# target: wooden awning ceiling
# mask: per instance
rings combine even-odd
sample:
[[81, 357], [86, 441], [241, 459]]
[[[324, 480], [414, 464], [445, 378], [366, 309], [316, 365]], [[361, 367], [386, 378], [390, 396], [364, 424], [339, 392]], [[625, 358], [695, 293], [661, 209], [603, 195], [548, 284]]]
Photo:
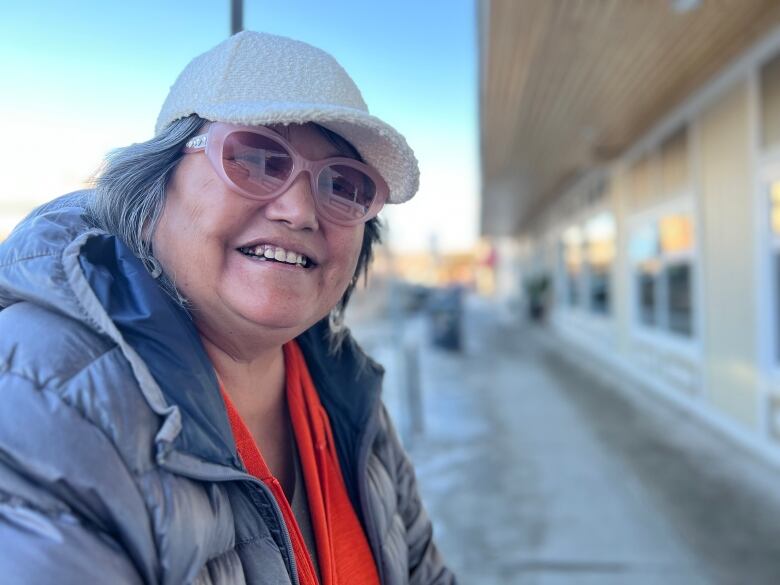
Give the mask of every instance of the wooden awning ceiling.
[[484, 235], [517, 235], [532, 223], [534, 216], [558, 194], [566, 184], [583, 171], [617, 156], [664, 114], [780, 21], [780, 3], [775, 0], [704, 0], [690, 12], [677, 12], [675, 0], [481, 0], [480, 87], [482, 178], [482, 230]]

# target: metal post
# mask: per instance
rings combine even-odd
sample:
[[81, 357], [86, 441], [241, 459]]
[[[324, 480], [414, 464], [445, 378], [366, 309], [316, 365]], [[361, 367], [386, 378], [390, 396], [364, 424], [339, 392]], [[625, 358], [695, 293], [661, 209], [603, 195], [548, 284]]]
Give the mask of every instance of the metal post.
[[422, 397], [420, 378], [419, 355], [419, 348], [416, 342], [407, 340], [404, 345], [405, 380], [406, 398], [408, 413], [410, 437], [420, 436], [424, 431], [424, 421]]
[[243, 30], [243, 0], [231, 0], [231, 36]]

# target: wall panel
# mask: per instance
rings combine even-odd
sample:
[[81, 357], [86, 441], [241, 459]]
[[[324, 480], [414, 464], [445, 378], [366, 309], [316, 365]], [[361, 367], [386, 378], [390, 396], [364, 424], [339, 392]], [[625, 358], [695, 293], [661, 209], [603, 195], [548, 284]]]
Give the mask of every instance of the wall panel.
[[713, 405], [734, 419], [750, 427], [757, 428], [757, 395], [756, 375], [757, 353], [755, 329], [756, 323], [753, 288], [756, 281], [756, 268], [753, 256], [754, 221], [752, 213], [751, 148], [749, 129], [748, 87], [746, 82], [731, 90], [703, 113], [699, 120], [701, 243], [705, 330], [707, 334], [703, 340], [706, 382]]

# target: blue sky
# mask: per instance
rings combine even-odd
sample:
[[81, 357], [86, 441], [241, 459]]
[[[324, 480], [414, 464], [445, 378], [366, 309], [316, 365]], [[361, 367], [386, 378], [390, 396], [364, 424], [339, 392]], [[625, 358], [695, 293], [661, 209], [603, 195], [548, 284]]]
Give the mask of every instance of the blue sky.
[[[223, 40], [229, 33], [229, 0], [105, 2], [78, 0], [59, 2], [42, 0], [28, 3], [16, 2], [0, 6], [0, 107], [7, 129], [15, 138], [0, 145], [0, 158], [6, 187], [0, 194], [0, 208], [38, 203], [79, 185], [93, 172], [108, 149], [151, 137], [157, 113], [175, 77], [191, 58]], [[289, 0], [273, 2], [245, 0], [245, 28], [290, 36], [332, 52], [357, 82], [371, 111], [395, 126], [405, 135], [420, 159], [422, 174], [420, 194], [411, 202], [387, 210], [391, 241], [398, 249], [424, 249], [434, 237], [442, 249], [468, 248], [476, 238], [478, 218], [478, 174], [475, 13], [472, 0], [398, 0], [393, 2]]]

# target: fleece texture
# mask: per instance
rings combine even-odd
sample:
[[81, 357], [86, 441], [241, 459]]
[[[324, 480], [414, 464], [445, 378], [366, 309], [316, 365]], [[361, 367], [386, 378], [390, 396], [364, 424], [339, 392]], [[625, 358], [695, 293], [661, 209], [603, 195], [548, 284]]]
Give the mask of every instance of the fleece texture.
[[388, 203], [401, 203], [413, 197], [419, 187], [419, 170], [415, 155], [403, 136], [392, 127], [370, 113], [357, 86], [340, 64], [329, 54], [304, 42], [265, 33], [245, 31], [233, 36], [194, 59], [187, 65], [173, 85], [158, 117], [155, 130], [158, 134], [175, 120], [194, 114], [208, 120], [247, 125], [266, 125], [315, 122], [346, 138], [358, 151], [367, 163], [375, 167], [388, 184], [390, 193]]

